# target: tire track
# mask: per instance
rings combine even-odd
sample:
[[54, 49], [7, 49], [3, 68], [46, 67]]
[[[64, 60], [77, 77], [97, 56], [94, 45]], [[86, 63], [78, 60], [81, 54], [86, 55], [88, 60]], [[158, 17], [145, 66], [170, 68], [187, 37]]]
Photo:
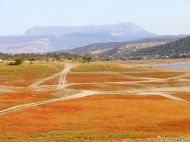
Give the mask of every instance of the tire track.
[[19, 105], [5, 109], [0, 111], [0, 115], [4, 115], [8, 113], [14, 112], [15, 111], [24, 109], [33, 107], [47, 104], [51, 103], [60, 102], [58, 101], [68, 100], [80, 98], [92, 95], [97, 92], [93, 91], [82, 90], [80, 93], [69, 96], [66, 96], [61, 98], [53, 99], [45, 101], [37, 102], [33, 103], [29, 103], [21, 105]]
[[63, 71], [60, 72], [55, 74], [51, 76], [41, 80], [27, 87], [34, 88], [45, 82], [49, 80], [51, 80], [61, 75]]
[[62, 73], [60, 77], [59, 82], [57, 89], [63, 89], [66, 82], [66, 79], [67, 75], [74, 66], [70, 64], [67, 64], [65, 67], [65, 68]]

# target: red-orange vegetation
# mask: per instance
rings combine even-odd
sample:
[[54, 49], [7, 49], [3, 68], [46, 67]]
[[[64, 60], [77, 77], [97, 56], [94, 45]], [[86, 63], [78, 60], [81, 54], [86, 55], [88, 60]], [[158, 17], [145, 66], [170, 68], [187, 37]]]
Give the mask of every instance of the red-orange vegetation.
[[57, 85], [59, 81], [59, 78], [54, 78], [56, 79], [49, 80], [43, 83], [42, 85]]
[[39, 100], [44, 100], [52, 98], [53, 97], [49, 94], [51, 93], [45, 92], [33, 92], [29, 90], [25, 90], [25, 91], [14, 92], [8, 93], [4, 93], [0, 95], [0, 108], [1, 110], [9, 107], [21, 104], [32, 102], [41, 101]]
[[87, 90], [98, 90], [105, 91], [120, 90], [125, 90], [134, 89], [138, 89], [143, 88], [139, 85], [133, 84], [113, 84], [109, 83], [111, 84], [88, 84], [72, 85], [67, 88], [72, 89]]
[[26, 87], [32, 85], [30, 84], [34, 83], [40, 79], [42, 79], [47, 77], [50, 75], [36, 74], [27, 74], [29, 75], [25, 74], [27, 75], [20, 75], [16, 76], [18, 75], [1, 76], [0, 79], [0, 85], [16, 86], [22, 86]]
[[189, 85], [185, 82], [183, 82], [175, 80], [167, 80], [163, 82], [162, 81], [158, 82], [144, 82], [139, 85], [142, 85], [143, 88], [143, 86], [146, 87], [155, 87], [153, 88], [160, 87], [176, 87], [183, 86], [187, 85], [185, 86]]
[[190, 107], [188, 103], [177, 101], [170, 100], [159, 96], [148, 96], [126, 95], [98, 95], [72, 100], [59, 102], [36, 107], [29, 108], [8, 114], [0, 117], [0, 137], [8, 137], [27, 136], [40, 133], [42, 135], [51, 132], [58, 133], [62, 132], [64, 137], [64, 133], [68, 132], [72, 135], [74, 135], [78, 132], [82, 132], [84, 135], [88, 135], [88, 132], [93, 132], [94, 134], [101, 133], [101, 135], [122, 133], [125, 134], [134, 134], [135, 137], [144, 137], [165, 136], [190, 135]]
[[177, 93], [173, 93], [172, 95], [180, 98], [185, 100], [190, 101], [190, 92], [175, 92]]
[[133, 81], [138, 80], [134, 78], [130, 78], [123, 75], [115, 74], [103, 74], [87, 73], [69, 73], [67, 77], [67, 81], [69, 82], [76, 83], [85, 83], [100, 82], [118, 82]]

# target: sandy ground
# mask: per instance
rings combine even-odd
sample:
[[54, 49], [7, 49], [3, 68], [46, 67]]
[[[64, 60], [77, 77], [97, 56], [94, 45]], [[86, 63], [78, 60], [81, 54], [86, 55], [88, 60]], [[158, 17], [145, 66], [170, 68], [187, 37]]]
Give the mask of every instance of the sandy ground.
[[20, 87], [10, 86], [0, 86], [0, 93], [7, 93], [12, 92], [16, 92], [24, 88]]

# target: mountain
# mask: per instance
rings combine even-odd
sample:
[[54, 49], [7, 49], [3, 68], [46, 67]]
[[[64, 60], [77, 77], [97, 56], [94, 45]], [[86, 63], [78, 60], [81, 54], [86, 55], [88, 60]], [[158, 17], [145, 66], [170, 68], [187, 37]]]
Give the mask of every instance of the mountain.
[[157, 36], [144, 30], [139, 26], [135, 24], [131, 23], [118, 23], [120, 24], [106, 25], [95, 25], [79, 27], [34, 27], [28, 30], [25, 34], [25, 35], [36, 36], [36, 35], [41, 36], [62, 36], [75, 33], [90, 34], [104, 34], [119, 38], [122, 38], [119, 40], [127, 40], [143, 38], [148, 37]]
[[89, 45], [90, 44], [96, 43], [117, 42], [135, 40], [137, 40], [149, 37], [157, 37], [157, 35], [148, 32], [144, 30], [138, 26], [132, 23], [120, 23], [122, 24], [108, 25], [89, 26], [79, 27], [36, 27], [32, 28], [27, 31], [26, 31], [25, 35], [17, 36], [12, 36], [0, 37], [0, 52], [7, 53], [37, 53], [50, 52], [58, 50], [63, 50], [75, 48]]
[[136, 53], [138, 50], [143, 49], [147, 49], [150, 47], [152, 47], [162, 45], [175, 41], [180, 38], [182, 37], [180, 36], [163, 36], [163, 37], [147, 39], [139, 40], [135, 41], [119, 42], [98, 43], [86, 46], [77, 48], [63, 51], [59, 51], [68, 53], [77, 54], [83, 55], [88, 54], [94, 55], [105, 58], [112, 58], [116, 59], [121, 58], [126, 58], [132, 54]]

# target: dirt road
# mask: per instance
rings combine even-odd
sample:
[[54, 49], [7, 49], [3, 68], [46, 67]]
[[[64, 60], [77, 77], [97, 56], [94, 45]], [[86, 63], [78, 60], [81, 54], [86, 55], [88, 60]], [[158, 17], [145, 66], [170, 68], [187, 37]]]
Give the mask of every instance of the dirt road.
[[15, 111], [31, 107], [38, 106], [51, 103], [58, 102], [60, 101], [73, 99], [89, 96], [94, 94], [97, 92], [91, 91], [82, 90], [81, 92], [73, 95], [67, 96], [61, 98], [53, 99], [45, 101], [31, 103], [20, 105], [16, 105], [18, 106], [11, 107], [7, 109], [2, 110], [0, 111], [0, 115], [2, 115]]
[[67, 75], [74, 66], [75, 65], [70, 64], [67, 64], [64, 69], [61, 73], [60, 80], [59, 78], [59, 83], [57, 89], [63, 89], [64, 87], [65, 82], [66, 84], [66, 79]]
[[60, 72], [55, 74], [51, 76], [41, 80], [27, 87], [34, 88], [45, 82], [49, 80], [51, 80], [59, 76], [64, 72], [62, 71]]

